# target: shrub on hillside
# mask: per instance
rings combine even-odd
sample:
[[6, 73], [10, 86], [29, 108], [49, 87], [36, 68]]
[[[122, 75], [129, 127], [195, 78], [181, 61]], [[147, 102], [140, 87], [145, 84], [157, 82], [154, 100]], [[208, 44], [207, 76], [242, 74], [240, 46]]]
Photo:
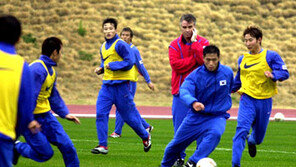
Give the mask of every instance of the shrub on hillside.
[[86, 32], [86, 29], [83, 27], [82, 20], [80, 20], [78, 30], [77, 31], [80, 36], [85, 36]]
[[81, 60], [85, 60], [89, 61], [93, 60], [93, 55], [84, 51], [79, 51], [78, 54], [79, 52], [79, 57]]
[[23, 41], [26, 43], [32, 43], [36, 45], [36, 38], [34, 37], [33, 36], [30, 32], [29, 34], [26, 34], [22, 36]]

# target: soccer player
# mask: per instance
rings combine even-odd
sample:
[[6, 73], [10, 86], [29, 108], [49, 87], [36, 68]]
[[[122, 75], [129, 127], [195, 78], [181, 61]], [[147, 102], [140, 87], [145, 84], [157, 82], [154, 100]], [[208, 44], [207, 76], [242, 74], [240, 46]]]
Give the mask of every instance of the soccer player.
[[[144, 65], [138, 49], [132, 44], [133, 32], [130, 27], [125, 27], [121, 32], [120, 37], [127, 43], [128, 43], [131, 49], [131, 51], [135, 57], [135, 68], [136, 66], [138, 72], [135, 73], [136, 77], [136, 81], [138, 80], [138, 73], [140, 73], [145, 79], [148, 86], [151, 90], [154, 90], [154, 85], [151, 81], [148, 73]], [[115, 128], [114, 132], [110, 135], [110, 137], [115, 138], [121, 137], [122, 132], [122, 128], [124, 124], [124, 122], [117, 110], [116, 113], [116, 117]], [[135, 82], [131, 81], [130, 84], [130, 90], [134, 98], [136, 92], [137, 84], [137, 82]], [[142, 124], [147, 131], [150, 132], [153, 130], [153, 126], [149, 125], [145, 120], [146, 119], [141, 118]]]
[[151, 136], [142, 125], [140, 116], [133, 100], [133, 96], [130, 90], [130, 82], [136, 82], [136, 69], [134, 65], [134, 56], [130, 51], [130, 47], [127, 43], [120, 39], [117, 33], [117, 20], [113, 18], [108, 18], [103, 21], [102, 27], [106, 42], [103, 43], [100, 49], [101, 61], [101, 66], [95, 69], [95, 73], [99, 75], [103, 73], [103, 83], [98, 95], [96, 106], [96, 124], [99, 143], [96, 147], [91, 150], [92, 153], [97, 154], [107, 154], [108, 152], [107, 142], [108, 134], [108, 127], [109, 115], [112, 105], [114, 104], [123, 120], [131, 127], [143, 141], [144, 149], [145, 153], [149, 151], [151, 147]]
[[[81, 124], [78, 118], [70, 114], [68, 109], [60, 95], [56, 87], [56, 82], [57, 74], [53, 66], [56, 66], [62, 55], [62, 41], [58, 38], [54, 37], [50, 37], [45, 39], [42, 45], [42, 54], [39, 59], [30, 64], [30, 69], [32, 73], [34, 82], [34, 94], [35, 104], [34, 117], [42, 126], [42, 131], [35, 135], [28, 133], [23, 134], [27, 143], [20, 142], [15, 145], [16, 151], [24, 157], [32, 159], [38, 162], [44, 162], [52, 157], [53, 153], [50, 143], [57, 146], [63, 156], [65, 165], [67, 167], [79, 167], [79, 161], [76, 150], [71, 140], [64, 130], [62, 126], [50, 111], [53, 111], [62, 118], [72, 121], [77, 124]], [[47, 150], [41, 151], [38, 149], [44, 145], [48, 145]]]
[[214, 44], [204, 47], [203, 54], [204, 65], [198, 68], [188, 75], [180, 89], [180, 97], [190, 109], [174, 136], [173, 140], [168, 145], [165, 150], [164, 156], [162, 162], [162, 167], [171, 167], [174, 163], [182, 151], [194, 141], [197, 140], [197, 147], [195, 153], [190, 157], [185, 166], [191, 167], [195, 167], [197, 162], [201, 159], [209, 156], [211, 152], [215, 149], [218, 144], [225, 129], [226, 121], [230, 116], [227, 112], [232, 106], [231, 93], [233, 82], [233, 72], [231, 68], [224, 65], [220, 64], [220, 51]]
[[2, 15], [0, 18], [0, 85], [0, 98], [1, 96], [0, 105], [0, 166], [7, 167], [12, 166], [14, 142], [23, 131], [28, 128], [32, 134], [37, 133], [40, 129], [40, 125], [37, 121], [33, 120], [33, 102], [32, 98], [33, 96], [31, 75], [28, 64], [24, 60], [23, 58], [17, 55], [15, 47], [20, 38], [22, 29], [20, 21], [16, 17], [9, 15]]
[[[172, 110], [174, 130], [175, 133], [185, 117], [189, 109], [189, 107], [181, 101], [179, 94], [179, 88], [187, 76], [195, 69], [203, 64], [203, 60], [202, 56], [203, 52], [203, 47], [209, 45], [208, 40], [203, 37], [199, 36], [195, 28], [196, 22], [196, 18], [191, 14], [184, 14], [180, 19], [180, 27], [182, 34], [178, 38], [171, 42], [169, 49], [169, 56], [170, 64], [172, 69], [171, 90], [173, 97], [172, 106]], [[184, 162], [185, 155], [185, 149], [180, 155], [178, 161], [176, 161], [176, 166], [182, 166]]]
[[[248, 26], [243, 33], [244, 43], [249, 51], [238, 58], [238, 71], [235, 77], [233, 90], [234, 92], [238, 91], [241, 95], [238, 114], [236, 133], [233, 139], [232, 158], [232, 166], [239, 167], [243, 151], [245, 147], [245, 141], [247, 140], [250, 157], [256, 157], [256, 145], [260, 144], [263, 142], [272, 108], [272, 96], [277, 93], [276, 81], [282, 81], [288, 79], [289, 75], [287, 68], [285, 64], [277, 52], [271, 50], [263, 49], [261, 43], [262, 43], [263, 33], [257, 26]], [[252, 127], [252, 131], [251, 135], [248, 135], [251, 127]]]

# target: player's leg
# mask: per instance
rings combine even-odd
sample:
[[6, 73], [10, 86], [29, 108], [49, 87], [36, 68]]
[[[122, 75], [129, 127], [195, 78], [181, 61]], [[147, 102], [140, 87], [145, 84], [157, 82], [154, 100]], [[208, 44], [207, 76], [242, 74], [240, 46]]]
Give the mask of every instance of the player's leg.
[[[20, 142], [18, 142], [15, 146], [16, 151], [24, 157], [29, 158], [35, 161], [39, 162], [43, 162], [49, 160], [53, 155], [53, 150], [45, 134], [47, 130], [46, 126], [47, 122], [45, 118], [49, 113], [48, 111], [48, 113], [36, 114], [34, 116], [37, 122], [38, 121], [42, 126], [42, 131], [35, 134], [32, 134], [30, 130], [26, 129], [23, 133], [23, 135], [26, 141], [26, 143]], [[17, 159], [14, 158], [14, 163], [17, 163]]]
[[[33, 134], [29, 131], [31, 130], [26, 130], [23, 134], [24, 137], [27, 143], [19, 142], [16, 145], [15, 143], [15, 148], [18, 153], [24, 157], [29, 158], [35, 161], [40, 162], [44, 162], [50, 159], [53, 155], [53, 151], [51, 146], [45, 135], [42, 133], [46, 131], [45, 125], [43, 123], [42, 126], [42, 132], [38, 132], [37, 134]], [[17, 158], [19, 157], [15, 157], [14, 160], [14, 164], [18, 163], [17, 162]], [[16, 156], [18, 155], [13, 155]]]
[[[174, 128], [174, 130], [175, 134], [181, 124], [187, 113], [189, 109], [189, 107], [181, 100], [179, 96], [175, 95], [173, 96], [172, 109], [173, 122]], [[180, 160], [185, 159], [186, 155], [185, 153], [185, 149], [180, 153], [179, 158]]]
[[128, 83], [123, 83], [118, 85], [116, 94], [117, 94], [115, 102], [116, 107], [118, 110], [121, 116], [126, 123], [143, 139], [147, 139], [149, 135], [150, 134], [146, 131], [141, 122], [141, 118], [139, 113], [137, 109], [133, 100], [133, 97], [130, 91], [129, 90], [129, 83], [127, 82]]
[[256, 120], [252, 126], [253, 131], [248, 139], [248, 143], [257, 145], [262, 143], [263, 139], [264, 139], [269, 121], [270, 113], [271, 115], [272, 105], [272, 100], [270, 97], [269, 99], [257, 100], [256, 103], [257, 109], [256, 116]]
[[[121, 117], [117, 109], [116, 110], [116, 117], [115, 124], [115, 128], [114, 132], [116, 136], [114, 136], [114, 138], [119, 137], [120, 137], [122, 133], [122, 129], [124, 124], [124, 121]], [[113, 133], [109, 136], [113, 137], [112, 135]]]
[[226, 118], [223, 116], [214, 117], [212, 116], [207, 116], [203, 118], [199, 118], [201, 121], [202, 119], [204, 120], [200, 127], [202, 135], [203, 136], [201, 141], [198, 146], [196, 151], [194, 153], [189, 159], [191, 161], [195, 163], [196, 163], [201, 159], [209, 156], [212, 151], [216, 148], [220, 141], [221, 137], [225, 130], [226, 122]]
[[240, 103], [239, 104], [239, 108], [237, 120], [237, 126], [235, 135], [233, 138], [232, 157], [232, 165], [235, 166], [235, 165], [240, 166], [240, 162], [242, 155], [242, 153], [245, 147], [245, 141], [252, 125], [256, 115], [255, 108], [254, 99], [249, 96], [245, 94], [244, 93], [241, 97]]
[[72, 142], [69, 136], [67, 135], [62, 126], [54, 116], [53, 116], [50, 112], [46, 118], [47, 119], [46, 130], [46, 135], [48, 140], [54, 145], [56, 145], [62, 154], [64, 161], [66, 167], [79, 167], [79, 161], [77, 153], [73, 143]]
[[10, 141], [0, 140], [0, 166], [3, 167], [10, 167], [12, 166], [13, 152], [13, 147], [14, 145], [12, 141]]
[[103, 84], [101, 89], [99, 92], [99, 93], [96, 105], [96, 121], [97, 133], [100, 147], [101, 146], [107, 147], [108, 129], [109, 114], [112, 106], [113, 104], [113, 98], [114, 94], [113, 93], [115, 88], [114, 87], [116, 86], [112, 86]]
[[184, 150], [195, 140], [200, 137], [200, 127], [198, 124], [194, 124], [190, 119], [188, 115], [180, 126], [175, 134], [173, 139], [172, 140], [167, 146], [165, 150], [163, 159], [161, 165], [163, 166], [161, 167], [172, 166], [179, 157], [180, 153]]

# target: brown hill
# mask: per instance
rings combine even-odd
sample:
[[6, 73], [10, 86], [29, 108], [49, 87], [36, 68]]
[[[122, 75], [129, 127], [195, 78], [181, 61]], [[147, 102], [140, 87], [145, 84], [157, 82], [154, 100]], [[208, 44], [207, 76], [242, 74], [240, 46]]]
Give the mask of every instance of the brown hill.
[[[134, 44], [138, 47], [151, 78], [157, 88], [155, 92], [150, 91], [141, 77], [139, 83], [136, 98], [137, 105], [171, 105], [170, 85], [171, 71], [168, 56], [168, 46], [171, 41], [180, 35], [179, 24], [179, 17], [185, 13], [193, 13], [198, 19], [197, 25], [198, 33], [209, 39], [211, 43], [220, 47], [222, 54], [222, 63], [231, 66], [236, 72], [238, 56], [247, 51], [241, 39], [242, 32], [247, 25], [254, 24], [260, 26], [263, 30], [264, 35], [263, 42], [263, 47], [277, 51], [286, 63], [290, 72], [290, 79], [285, 82], [279, 84], [279, 95], [274, 96], [274, 104], [278, 107], [296, 107], [295, 101], [296, 91], [295, 83], [296, 61], [295, 53], [296, 49], [296, 2], [292, 0], [252, 0], [251, 4], [249, 0], [199, 0], [191, 1], [153, 0], [149, 1], [143, 0], [86, 0], [82, 2], [78, 0], [45, 0], [41, 1], [31, 0], [1, 0], [0, 5], [0, 14], [12, 14], [18, 17], [23, 23], [23, 39], [18, 46], [18, 52], [30, 62], [39, 57], [40, 53], [41, 42], [47, 37], [52, 36], [60, 37], [64, 43], [64, 56], [57, 70], [59, 75], [58, 82], [58, 87], [67, 104], [95, 104], [98, 91], [101, 85], [101, 76], [96, 76], [92, 71], [100, 64], [99, 47], [104, 40], [101, 30], [101, 23], [105, 17], [116, 17], [119, 21], [119, 31], [125, 26], [130, 26], [135, 32]], [[239, 98], [236, 94], [233, 98], [236, 106]], [[80, 24], [80, 33], [77, 32]]]

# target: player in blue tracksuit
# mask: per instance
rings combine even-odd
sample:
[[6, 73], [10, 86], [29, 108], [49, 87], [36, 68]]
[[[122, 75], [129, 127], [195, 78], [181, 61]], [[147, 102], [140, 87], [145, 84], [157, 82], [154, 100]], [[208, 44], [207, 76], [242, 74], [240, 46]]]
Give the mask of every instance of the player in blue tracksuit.
[[[32, 159], [38, 162], [44, 162], [52, 157], [53, 153], [50, 143], [57, 146], [62, 154], [64, 159], [65, 166], [70, 167], [79, 167], [79, 161], [76, 150], [71, 140], [64, 130], [62, 126], [50, 111], [53, 111], [62, 118], [65, 118], [78, 124], [80, 124], [79, 119], [69, 113], [69, 111], [59, 93], [56, 87], [56, 73], [53, 66], [56, 66], [59, 61], [62, 54], [62, 44], [61, 40], [55, 37], [50, 37], [45, 40], [42, 45], [42, 54], [39, 59], [30, 64], [30, 68], [34, 81], [34, 98], [35, 104], [34, 117], [42, 126], [42, 131], [36, 135], [26, 132], [23, 134], [27, 143], [18, 142], [14, 148], [23, 156]], [[38, 148], [44, 148], [44, 146], [48, 146], [46, 150], [41, 150]]]
[[[120, 37], [127, 43], [128, 43], [131, 49], [131, 51], [135, 57], [135, 64], [138, 72], [134, 73], [137, 77], [139, 72], [144, 78], [148, 86], [151, 90], [154, 90], [154, 84], [151, 82], [150, 77], [143, 63], [143, 61], [140, 55], [140, 53], [138, 49], [132, 44], [133, 32], [130, 27], [125, 27], [121, 32]], [[115, 128], [114, 132], [109, 136], [115, 138], [121, 137], [122, 132], [122, 128], [124, 124], [124, 122], [119, 113], [116, 110], [116, 117]], [[147, 131], [150, 132], [154, 128], [148, 124], [145, 119], [141, 118], [142, 124]], [[137, 82], [130, 82], [130, 86], [131, 86], [130, 90], [133, 96], [135, 96], [137, 86]]]
[[34, 133], [41, 129], [37, 121], [33, 120], [33, 102], [32, 95], [33, 97], [31, 74], [28, 65], [21, 56], [17, 55], [15, 47], [21, 35], [22, 30], [20, 21], [16, 17], [9, 15], [4, 15], [0, 17], [0, 89], [0, 158], [0, 167], [11, 167], [13, 159], [13, 150], [14, 142], [23, 131], [28, 128]]
[[[262, 144], [267, 128], [272, 108], [272, 96], [278, 93], [277, 92], [276, 81], [283, 81], [289, 78], [289, 73], [285, 64], [278, 53], [271, 50], [263, 49], [261, 45], [263, 34], [259, 28], [255, 26], [249, 26], [244, 31], [243, 35], [246, 46], [250, 52], [243, 55], [238, 59], [238, 71], [234, 81], [233, 93], [237, 91], [242, 94], [239, 105], [236, 133], [233, 138], [232, 159], [232, 166], [239, 167], [243, 151], [245, 147], [245, 142], [247, 139], [249, 155], [252, 157], [256, 157], [256, 145]], [[252, 128], [252, 133], [248, 135], [251, 128]]]
[[100, 50], [101, 58], [101, 66], [95, 69], [95, 71], [98, 75], [104, 73], [103, 78], [103, 84], [99, 92], [97, 100], [96, 109], [97, 111], [96, 118], [97, 136], [98, 134], [99, 145], [92, 149], [91, 152], [95, 154], [107, 154], [108, 152], [107, 142], [108, 136], [108, 127], [109, 115], [112, 105], [115, 104], [116, 108], [123, 119], [137, 134], [143, 141], [144, 149], [145, 152], [149, 151], [151, 147], [151, 135], [146, 131], [141, 122], [141, 118], [136, 108], [135, 104], [133, 100], [133, 96], [130, 91], [130, 81], [136, 81], [135, 72], [136, 74], [136, 69], [134, 66], [134, 56], [130, 54], [130, 49], [127, 43], [120, 39], [117, 33], [117, 20], [112, 18], [108, 18], [103, 21], [102, 27], [106, 42], [103, 43]]
[[233, 73], [232, 69], [219, 63], [220, 51], [215, 45], [206, 46], [203, 51], [204, 65], [193, 71], [185, 80], [180, 89], [180, 97], [190, 108], [184, 120], [178, 129], [172, 141], [168, 145], [165, 150], [165, 151], [161, 166], [168, 167], [172, 166], [177, 159], [180, 152], [190, 145], [193, 141], [197, 140], [197, 147], [195, 153], [190, 157], [185, 166], [195, 166], [199, 160], [208, 156], [215, 148], [218, 144], [222, 135], [224, 132], [226, 124], [226, 119], [228, 119], [230, 115], [226, 112], [231, 108], [232, 102], [230, 94], [232, 89], [233, 81]]

